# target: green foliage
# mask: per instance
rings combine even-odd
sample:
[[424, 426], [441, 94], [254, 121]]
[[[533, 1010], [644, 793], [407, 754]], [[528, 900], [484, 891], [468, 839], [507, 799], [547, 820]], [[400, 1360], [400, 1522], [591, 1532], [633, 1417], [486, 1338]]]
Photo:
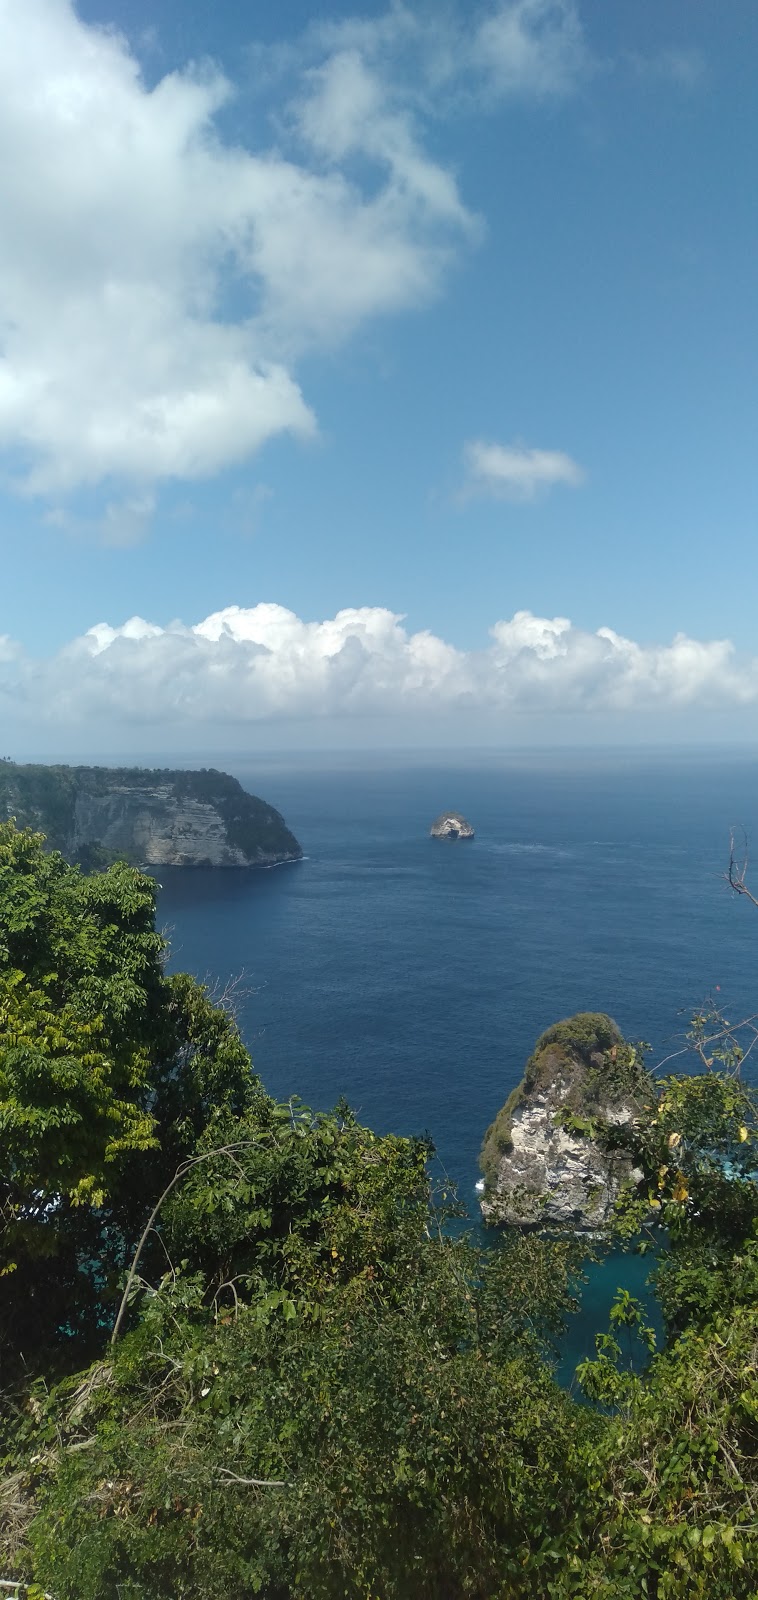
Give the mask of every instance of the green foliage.
[[696, 1233], [699, 1240], [709, 1235], [727, 1244], [744, 1238], [758, 1218], [758, 1186], [756, 1182], [758, 1126], [758, 1097], [754, 1090], [731, 1077], [709, 1072], [700, 1076], [664, 1078], [657, 1086], [656, 1101], [635, 1132], [635, 1152], [648, 1178], [648, 1204], [679, 1241], [690, 1242], [693, 1236], [692, 1219], [697, 1219]]
[[186, 977], [167, 979], [162, 969], [163, 941], [156, 933], [154, 881], [122, 863], [89, 878], [43, 847], [42, 837], [2, 824], [0, 830], [0, 1351], [6, 1367], [19, 1360], [32, 1369], [51, 1344], [66, 1345], [76, 1336], [96, 1340], [107, 1284], [113, 1293], [137, 1227], [165, 1182], [166, 1165], [184, 1159], [221, 1113], [240, 1114], [268, 1106], [232, 1022], [210, 1004], [202, 988]]
[[533, 1075], [539, 1066], [539, 1058], [548, 1047], [556, 1046], [579, 1055], [589, 1066], [593, 1056], [604, 1053], [623, 1043], [622, 1036], [616, 1023], [607, 1014], [583, 1012], [554, 1024], [541, 1035], [527, 1064], [525, 1075], [528, 1088], [532, 1085]]
[[38, 764], [19, 764], [4, 759], [0, 764], [0, 820], [16, 819], [19, 825], [36, 829], [41, 827], [53, 846], [61, 848], [72, 835], [74, 822], [77, 783], [76, 768]]
[[624, 1379], [624, 1410], [601, 1437], [590, 1467], [596, 1497], [594, 1531], [590, 1529], [573, 1588], [569, 1573], [555, 1594], [600, 1597], [604, 1600], [636, 1600], [653, 1594], [659, 1600], [753, 1600], [758, 1559], [756, 1496], [758, 1492], [758, 1320], [754, 1293], [751, 1305], [712, 1320], [702, 1331], [690, 1330], [654, 1359], [644, 1379]]
[[[624, 1044], [610, 1019], [586, 1013], [543, 1034], [523, 1080], [533, 1087], [557, 1061], [577, 1071], [579, 1088], [559, 1113], [575, 1133], [612, 1138], [603, 1107], [633, 1095], [641, 1116], [625, 1134], [645, 1175], [642, 1194], [627, 1198], [618, 1227], [655, 1237], [655, 1278], [668, 1338], [660, 1352], [639, 1301], [620, 1290], [593, 1360], [581, 1365], [582, 1403], [556, 1386], [552, 1350], [576, 1301], [584, 1244], [504, 1232], [489, 1249], [450, 1230], [429, 1186], [427, 1140], [375, 1136], [342, 1105], [328, 1115], [264, 1095], [233, 1022], [186, 973], [168, 979], [154, 922], [154, 883], [123, 863], [86, 878], [31, 834], [0, 826], [0, 1350], [5, 1388], [0, 1423], [0, 1571], [60, 1600], [250, 1600], [745, 1600], [754, 1600], [758, 1556], [758, 1117], [754, 1095], [730, 1074], [668, 1079], [653, 1088], [640, 1050]], [[506, 1136], [507, 1118], [501, 1112], [490, 1145]], [[122, 1294], [126, 1317], [110, 1339]]]
[[[270, 1292], [209, 1307], [200, 1282], [169, 1277], [147, 1301], [139, 1324], [105, 1367], [39, 1401], [40, 1414], [28, 1437], [38, 1508], [28, 1538], [35, 1573], [58, 1595], [90, 1600], [110, 1592], [161, 1600], [180, 1595], [229, 1596], [423, 1596], [508, 1594], [517, 1581], [525, 1593], [540, 1593], [563, 1523], [566, 1494], [580, 1482], [581, 1441], [597, 1432], [597, 1420], [559, 1391], [535, 1352], [536, 1305], [526, 1318], [521, 1288], [530, 1271], [519, 1241], [494, 1264], [464, 1242], [428, 1236], [417, 1227], [387, 1262], [372, 1249], [371, 1277], [339, 1269], [323, 1289], [322, 1314], [314, 1320], [300, 1300]], [[559, 1256], [543, 1279], [552, 1317], [567, 1286]]]
[[479, 1165], [487, 1186], [492, 1187], [496, 1182], [501, 1156], [507, 1153], [512, 1147], [512, 1117], [523, 1096], [523, 1085], [518, 1085], [513, 1091], [486, 1132], [479, 1158]]

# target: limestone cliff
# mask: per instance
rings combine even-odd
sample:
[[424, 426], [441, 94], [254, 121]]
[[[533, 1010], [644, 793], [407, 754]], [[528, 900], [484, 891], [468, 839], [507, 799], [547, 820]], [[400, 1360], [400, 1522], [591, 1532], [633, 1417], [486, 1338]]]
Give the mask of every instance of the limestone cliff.
[[236, 779], [213, 769], [190, 771], [26, 765], [0, 761], [0, 819], [14, 817], [19, 826], [30, 826], [45, 833], [51, 846], [85, 865], [98, 865], [117, 858], [147, 866], [194, 866], [235, 867], [266, 866], [302, 859], [302, 850], [277, 810], [244, 790]]
[[485, 1184], [480, 1207], [487, 1223], [566, 1230], [600, 1230], [608, 1220], [623, 1185], [635, 1185], [643, 1179], [630, 1154], [634, 1125], [651, 1099], [651, 1080], [634, 1048], [626, 1044], [614, 1022], [603, 1014], [581, 1013], [554, 1026], [541, 1036], [522, 1079], [485, 1135], [481, 1158]]

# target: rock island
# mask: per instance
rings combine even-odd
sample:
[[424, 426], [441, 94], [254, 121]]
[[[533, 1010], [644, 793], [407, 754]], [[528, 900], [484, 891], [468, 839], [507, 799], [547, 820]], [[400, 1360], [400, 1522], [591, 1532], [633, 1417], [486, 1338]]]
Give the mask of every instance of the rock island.
[[462, 814], [452, 811], [446, 811], [441, 814], [431, 826], [430, 833], [432, 837], [437, 838], [461, 839], [465, 840], [474, 838], [474, 829]]
[[581, 1013], [550, 1028], [540, 1037], [522, 1078], [486, 1133], [480, 1160], [484, 1181], [481, 1209], [486, 1223], [572, 1232], [600, 1230], [608, 1222], [621, 1189], [628, 1184], [634, 1189], [644, 1176], [633, 1160], [634, 1128], [654, 1097], [652, 1081], [636, 1049], [625, 1042], [615, 1023], [605, 1014]]
[[198, 771], [19, 764], [3, 759], [0, 763], [0, 821], [13, 817], [19, 826], [44, 832], [50, 846], [89, 869], [119, 858], [139, 866], [261, 867], [302, 859], [302, 849], [277, 810], [263, 800], [245, 791], [235, 778], [211, 768]]

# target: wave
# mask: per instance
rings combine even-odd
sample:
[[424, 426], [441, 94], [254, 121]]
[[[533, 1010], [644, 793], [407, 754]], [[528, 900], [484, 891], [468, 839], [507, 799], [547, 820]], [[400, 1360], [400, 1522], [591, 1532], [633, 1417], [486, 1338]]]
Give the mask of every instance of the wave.
[[538, 843], [510, 842], [508, 843], [493, 843], [484, 847], [493, 853], [506, 854], [532, 854], [548, 856], [554, 859], [569, 859], [575, 853], [563, 847], [546, 845]]

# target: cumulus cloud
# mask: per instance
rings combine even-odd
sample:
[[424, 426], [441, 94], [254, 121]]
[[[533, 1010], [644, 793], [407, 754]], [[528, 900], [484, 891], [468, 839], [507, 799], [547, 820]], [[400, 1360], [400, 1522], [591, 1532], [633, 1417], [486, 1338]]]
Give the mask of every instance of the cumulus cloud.
[[[242, 460], [277, 433], [314, 434], [316, 423], [291, 367], [303, 349], [347, 337], [365, 318], [419, 304], [436, 292], [453, 248], [475, 228], [450, 174], [424, 153], [409, 110], [400, 107], [358, 52], [335, 52], [301, 81], [291, 107], [290, 128], [301, 154], [288, 158], [277, 144], [254, 150], [224, 142], [217, 117], [234, 92], [220, 73], [186, 66], [149, 88], [124, 38], [81, 21], [69, 0], [0, 0], [0, 417], [0, 448], [8, 452], [19, 483], [32, 491], [57, 494], [115, 477], [144, 489], [164, 478], [201, 478]], [[358, 178], [350, 165], [359, 153], [370, 168]]]
[[579, 486], [584, 480], [584, 471], [571, 457], [560, 451], [529, 448], [521, 444], [507, 445], [479, 440], [469, 442], [464, 449], [464, 458], [467, 471], [467, 482], [464, 495], [481, 494], [521, 501], [530, 501], [557, 485]]
[[[277, 121], [272, 137], [231, 142], [222, 122], [235, 87], [215, 68], [184, 63], [152, 85], [123, 36], [83, 21], [71, 0], [0, 0], [0, 451], [7, 462], [6, 482], [56, 500], [78, 489], [107, 483], [102, 537], [124, 543], [135, 539], [149, 518], [136, 511], [164, 480], [205, 478], [245, 460], [275, 435], [314, 436], [318, 423], [298, 380], [298, 363], [304, 353], [345, 340], [369, 319], [418, 307], [437, 295], [460, 248], [482, 236], [482, 223], [466, 206], [453, 171], [432, 153], [427, 127], [453, 106], [481, 110], [518, 98], [557, 99], [575, 90], [593, 65], [575, 0], [446, 0], [445, 5], [393, 1], [376, 15], [314, 21], [295, 41], [249, 55], [265, 93], [276, 79]], [[697, 53], [673, 48], [634, 68], [693, 85], [703, 70]], [[540, 483], [576, 481], [575, 466], [557, 452], [531, 452]], [[490, 472], [490, 486], [529, 497], [538, 481], [515, 464], [510, 472]]]
[[485, 649], [463, 651], [428, 631], [409, 633], [400, 615], [374, 607], [341, 610], [334, 618], [310, 623], [277, 604], [260, 604], [250, 608], [231, 606], [189, 626], [179, 622], [163, 627], [134, 617], [119, 627], [100, 622], [46, 662], [25, 657], [5, 639], [0, 648], [0, 695], [20, 723], [29, 726], [180, 727], [201, 730], [304, 719], [450, 717], [482, 714], [493, 722], [513, 714], [679, 711], [746, 707], [758, 703], [758, 658], [740, 656], [728, 640], [699, 641], [678, 633], [671, 643], [646, 645], [626, 638], [607, 626], [589, 633], [562, 617], [542, 618], [524, 610], [494, 624]]
[[[253, 148], [225, 140], [219, 117], [235, 93], [222, 73], [184, 64], [150, 87], [130, 46], [118, 33], [83, 22], [71, 0], [0, 0], [0, 441], [15, 486], [55, 497], [111, 479], [121, 484], [112, 506], [132, 506], [164, 479], [199, 479], [241, 462], [276, 434], [314, 435], [317, 422], [295, 375], [303, 351], [345, 339], [368, 318], [422, 305], [437, 293], [453, 254], [480, 231], [450, 171], [425, 149], [424, 118], [440, 109], [439, 94], [466, 93], [472, 102], [518, 94], [563, 94], [576, 82], [585, 49], [572, 0], [501, 0], [470, 12], [454, 4], [428, 11], [395, 3], [376, 17], [316, 23], [277, 57], [283, 68], [276, 139]], [[122, 542], [137, 536], [139, 517], [125, 509], [107, 513], [104, 534]], [[256, 65], [264, 79], [273, 53], [262, 51]]]

